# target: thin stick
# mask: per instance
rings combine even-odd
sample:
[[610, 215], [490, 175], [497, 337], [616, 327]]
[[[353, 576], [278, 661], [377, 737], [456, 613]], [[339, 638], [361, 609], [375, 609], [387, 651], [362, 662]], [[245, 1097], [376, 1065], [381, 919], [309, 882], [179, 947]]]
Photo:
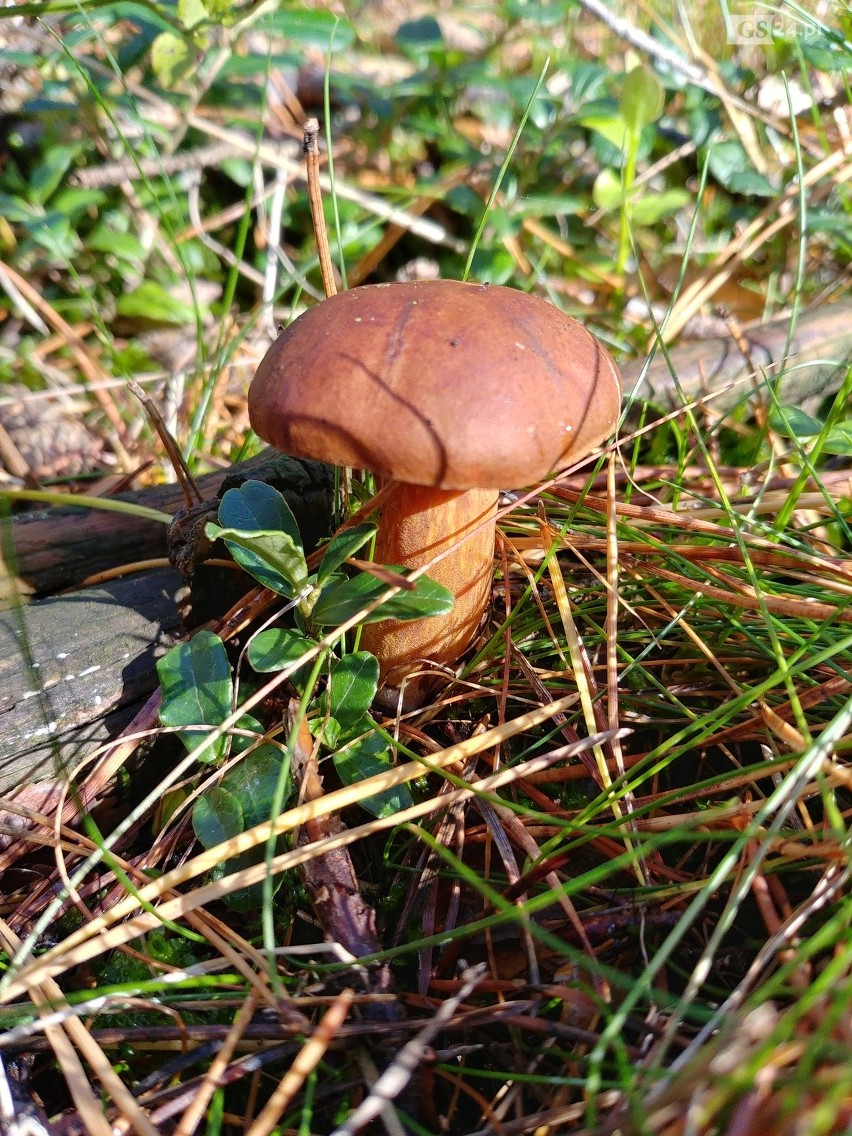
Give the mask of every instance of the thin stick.
[[218, 165], [225, 160], [241, 153], [232, 143], [225, 140], [178, 153], [150, 159], [126, 159], [105, 163], [98, 167], [81, 169], [69, 175], [68, 181], [76, 187], [96, 189], [119, 185], [123, 182], [140, 178], [163, 177], [190, 171], [199, 171], [205, 168]]
[[14, 440], [8, 433], [1, 423], [0, 426], [0, 460], [10, 475], [21, 480], [28, 489], [40, 490], [41, 486], [30, 466], [24, 458]]
[[353, 1136], [382, 1113], [384, 1106], [393, 1101], [406, 1086], [422, 1061], [434, 1037], [471, 994], [485, 976], [486, 968], [484, 964], [479, 964], [462, 971], [458, 992], [443, 1002], [426, 1026], [399, 1050], [395, 1059], [372, 1086], [369, 1094], [349, 1117], [343, 1125], [335, 1129], [333, 1136]]
[[129, 389], [141, 403], [148, 415], [149, 419], [164, 447], [184, 496], [187, 508], [191, 508], [194, 503], [203, 501], [203, 496], [176, 442], [169, 431], [158, 408], [151, 398], [134, 380], [127, 383]]
[[314, 232], [318, 252], [324, 292], [328, 299], [337, 294], [333, 265], [325, 222], [320, 182], [318, 138], [319, 124], [317, 118], [309, 118], [304, 125], [303, 152], [305, 156], [308, 191]]

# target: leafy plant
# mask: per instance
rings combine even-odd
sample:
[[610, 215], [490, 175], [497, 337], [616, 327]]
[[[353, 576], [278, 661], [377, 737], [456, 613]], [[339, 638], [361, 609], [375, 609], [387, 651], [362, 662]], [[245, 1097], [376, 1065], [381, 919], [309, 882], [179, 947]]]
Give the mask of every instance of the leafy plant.
[[[226, 772], [219, 783], [206, 790], [194, 804], [192, 814], [193, 831], [204, 848], [214, 847], [271, 818], [287, 799], [289, 792], [289, 765], [284, 747], [276, 743], [262, 743], [248, 753], [232, 768]], [[213, 879], [233, 874], [264, 859], [265, 848], [259, 847], [226, 859], [213, 870]], [[231, 892], [225, 901], [237, 910], [245, 911], [258, 907], [263, 891], [262, 885], [254, 885]], [[272, 881], [273, 891], [281, 885], [281, 876]]]
[[[224, 494], [219, 509], [219, 523], [208, 523], [204, 531], [211, 540], [222, 538], [243, 568], [270, 589], [293, 601], [300, 626], [307, 634], [317, 636], [322, 629], [347, 623], [386, 593], [389, 586], [385, 580], [364, 571], [349, 579], [338, 572], [343, 563], [364, 545], [376, 531], [371, 522], [340, 532], [327, 544], [315, 576], [310, 576], [296, 521], [281, 494], [264, 483], [250, 480]], [[419, 577], [410, 591], [406, 586], [404, 567], [385, 566], [400, 577], [403, 590], [391, 596], [376, 610], [363, 613], [363, 623], [389, 618], [407, 620], [447, 614], [453, 606], [452, 592], [425, 576]]]
[[661, 84], [649, 67], [640, 64], [626, 75], [617, 103], [603, 103], [594, 109], [587, 109], [578, 120], [607, 143], [613, 157], [620, 156], [620, 168], [610, 163], [603, 166], [595, 181], [592, 193], [596, 205], [607, 212], [618, 210], [620, 220], [616, 273], [624, 273], [629, 255], [631, 234], [636, 226], [649, 226], [681, 209], [689, 199], [689, 192], [683, 188], [672, 188], [659, 193], [640, 195], [635, 186], [639, 156], [650, 152], [652, 130], [663, 110], [664, 94]]
[[[377, 527], [369, 521], [337, 533], [326, 546], [316, 572], [311, 575], [296, 520], [282, 495], [264, 482], [250, 480], [224, 494], [219, 506], [218, 523], [208, 523], [205, 530], [210, 540], [222, 539], [240, 565], [262, 584], [291, 601], [297, 626], [269, 628], [256, 634], [249, 643], [246, 658], [257, 674], [278, 673], [306, 655], [321, 653], [327, 659], [322, 690], [310, 688], [314, 669], [308, 664], [293, 671], [291, 682], [305, 700], [312, 729], [330, 753], [343, 783], [352, 784], [391, 766], [391, 748], [369, 712], [378, 688], [379, 668], [375, 656], [363, 651], [336, 654], [321, 638], [326, 629], [348, 622], [388, 592], [388, 583], [363, 571], [350, 578], [341, 571], [347, 559], [371, 539]], [[286, 798], [279, 781], [287, 776], [286, 747], [263, 741], [264, 729], [255, 719], [245, 715], [231, 734], [218, 737], [205, 751], [204, 760], [215, 762], [250, 745], [252, 749], [218, 786], [206, 791], [193, 808], [193, 827], [204, 847], [213, 846], [270, 817], [273, 800], [280, 805]], [[204, 629], [188, 641], [173, 648], [157, 663], [162, 689], [160, 722], [177, 730], [189, 751], [230, 717], [236, 696], [233, 674], [222, 639]], [[422, 575], [410, 590], [403, 589], [364, 617], [364, 621], [390, 618], [406, 620], [446, 614], [453, 606], [452, 592]], [[364, 800], [364, 806], [380, 817], [411, 804], [410, 792], [404, 787]], [[235, 902], [241, 909], [250, 905], [257, 896], [239, 893]], [[228, 860], [222, 870], [237, 870], [243, 859]]]
[[801, 407], [786, 404], [773, 407], [769, 417], [769, 425], [778, 434], [798, 441], [803, 444], [809, 444], [820, 438], [820, 449], [825, 454], [852, 457], [852, 421], [843, 420], [827, 426], [826, 422], [804, 411]]

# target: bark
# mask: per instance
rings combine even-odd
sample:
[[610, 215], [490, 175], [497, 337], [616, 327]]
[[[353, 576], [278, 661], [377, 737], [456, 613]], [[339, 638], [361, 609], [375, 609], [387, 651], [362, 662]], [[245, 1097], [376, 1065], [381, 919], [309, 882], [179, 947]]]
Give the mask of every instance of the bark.
[[22, 784], [62, 778], [101, 742], [121, 731], [156, 684], [155, 662], [183, 631], [176, 601], [183, 582], [175, 571], [160, 570], [115, 581], [67, 596], [52, 598], [0, 613], [0, 792]]
[[[168, 527], [162, 523], [120, 513], [73, 507], [54, 508], [18, 515], [9, 523], [0, 522], [0, 608], [77, 586], [91, 575], [126, 563], [168, 556]], [[300, 461], [269, 450], [230, 469], [205, 475], [198, 484], [206, 501], [212, 500], [231, 485], [251, 477], [271, 482], [283, 492], [303, 528], [306, 543], [314, 542], [327, 533], [331, 490], [331, 471], [319, 462]], [[116, 495], [116, 499], [179, 515], [184, 512], [185, 502], [178, 485], [166, 485]]]

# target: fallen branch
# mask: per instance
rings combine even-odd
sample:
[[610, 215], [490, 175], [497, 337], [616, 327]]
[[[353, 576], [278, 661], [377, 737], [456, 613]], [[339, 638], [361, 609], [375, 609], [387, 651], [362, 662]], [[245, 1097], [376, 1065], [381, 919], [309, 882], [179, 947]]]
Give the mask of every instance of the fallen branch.
[[[180, 610], [186, 591], [183, 578], [171, 568], [139, 573], [79, 591], [32, 602], [0, 612], [0, 793], [22, 785], [61, 779], [99, 744], [119, 734], [156, 685], [155, 662], [184, 631]], [[11, 588], [18, 587], [25, 564], [30, 582], [71, 584], [81, 576], [127, 561], [167, 555], [169, 528], [130, 516], [86, 510], [81, 517], [70, 510], [56, 510], [11, 528], [18, 552], [16, 575], [6, 576]], [[270, 481], [287, 497], [309, 546], [329, 531], [332, 481], [328, 467], [269, 454], [203, 480], [203, 491], [212, 495], [251, 476]], [[167, 509], [183, 503], [175, 486], [131, 495], [136, 502]], [[49, 543], [39, 550], [36, 532]]]
[[[162, 523], [132, 515], [69, 506], [42, 510], [16, 516], [0, 533], [0, 608], [78, 586], [91, 575], [126, 563], [168, 556], [168, 527]], [[237, 484], [251, 477], [271, 482], [283, 492], [298, 519], [308, 542], [327, 534], [332, 482], [329, 468], [316, 462], [300, 461], [268, 450], [227, 470], [213, 472], [200, 479], [199, 485], [206, 500], [212, 500], [231, 483]], [[165, 485], [116, 495], [114, 499], [172, 514], [182, 511], [186, 502], [178, 485]]]

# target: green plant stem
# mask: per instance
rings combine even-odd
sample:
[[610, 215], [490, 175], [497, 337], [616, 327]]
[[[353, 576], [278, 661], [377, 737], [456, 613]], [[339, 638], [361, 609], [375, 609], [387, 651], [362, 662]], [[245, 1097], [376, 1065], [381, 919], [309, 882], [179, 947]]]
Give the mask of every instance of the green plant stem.
[[116, 512], [162, 523], [170, 526], [174, 519], [172, 515], [149, 507], [110, 498], [103, 498], [86, 495], [73, 495], [68, 493], [34, 490], [2, 489], [0, 493], [0, 500], [37, 502], [47, 506], [67, 506]]
[[625, 271], [631, 247], [630, 235], [631, 207], [630, 197], [635, 179], [638, 149], [640, 138], [638, 131], [630, 130], [627, 132], [629, 141], [623, 174], [623, 180], [622, 203], [620, 213], [619, 242], [615, 272], [618, 277], [622, 277]]

